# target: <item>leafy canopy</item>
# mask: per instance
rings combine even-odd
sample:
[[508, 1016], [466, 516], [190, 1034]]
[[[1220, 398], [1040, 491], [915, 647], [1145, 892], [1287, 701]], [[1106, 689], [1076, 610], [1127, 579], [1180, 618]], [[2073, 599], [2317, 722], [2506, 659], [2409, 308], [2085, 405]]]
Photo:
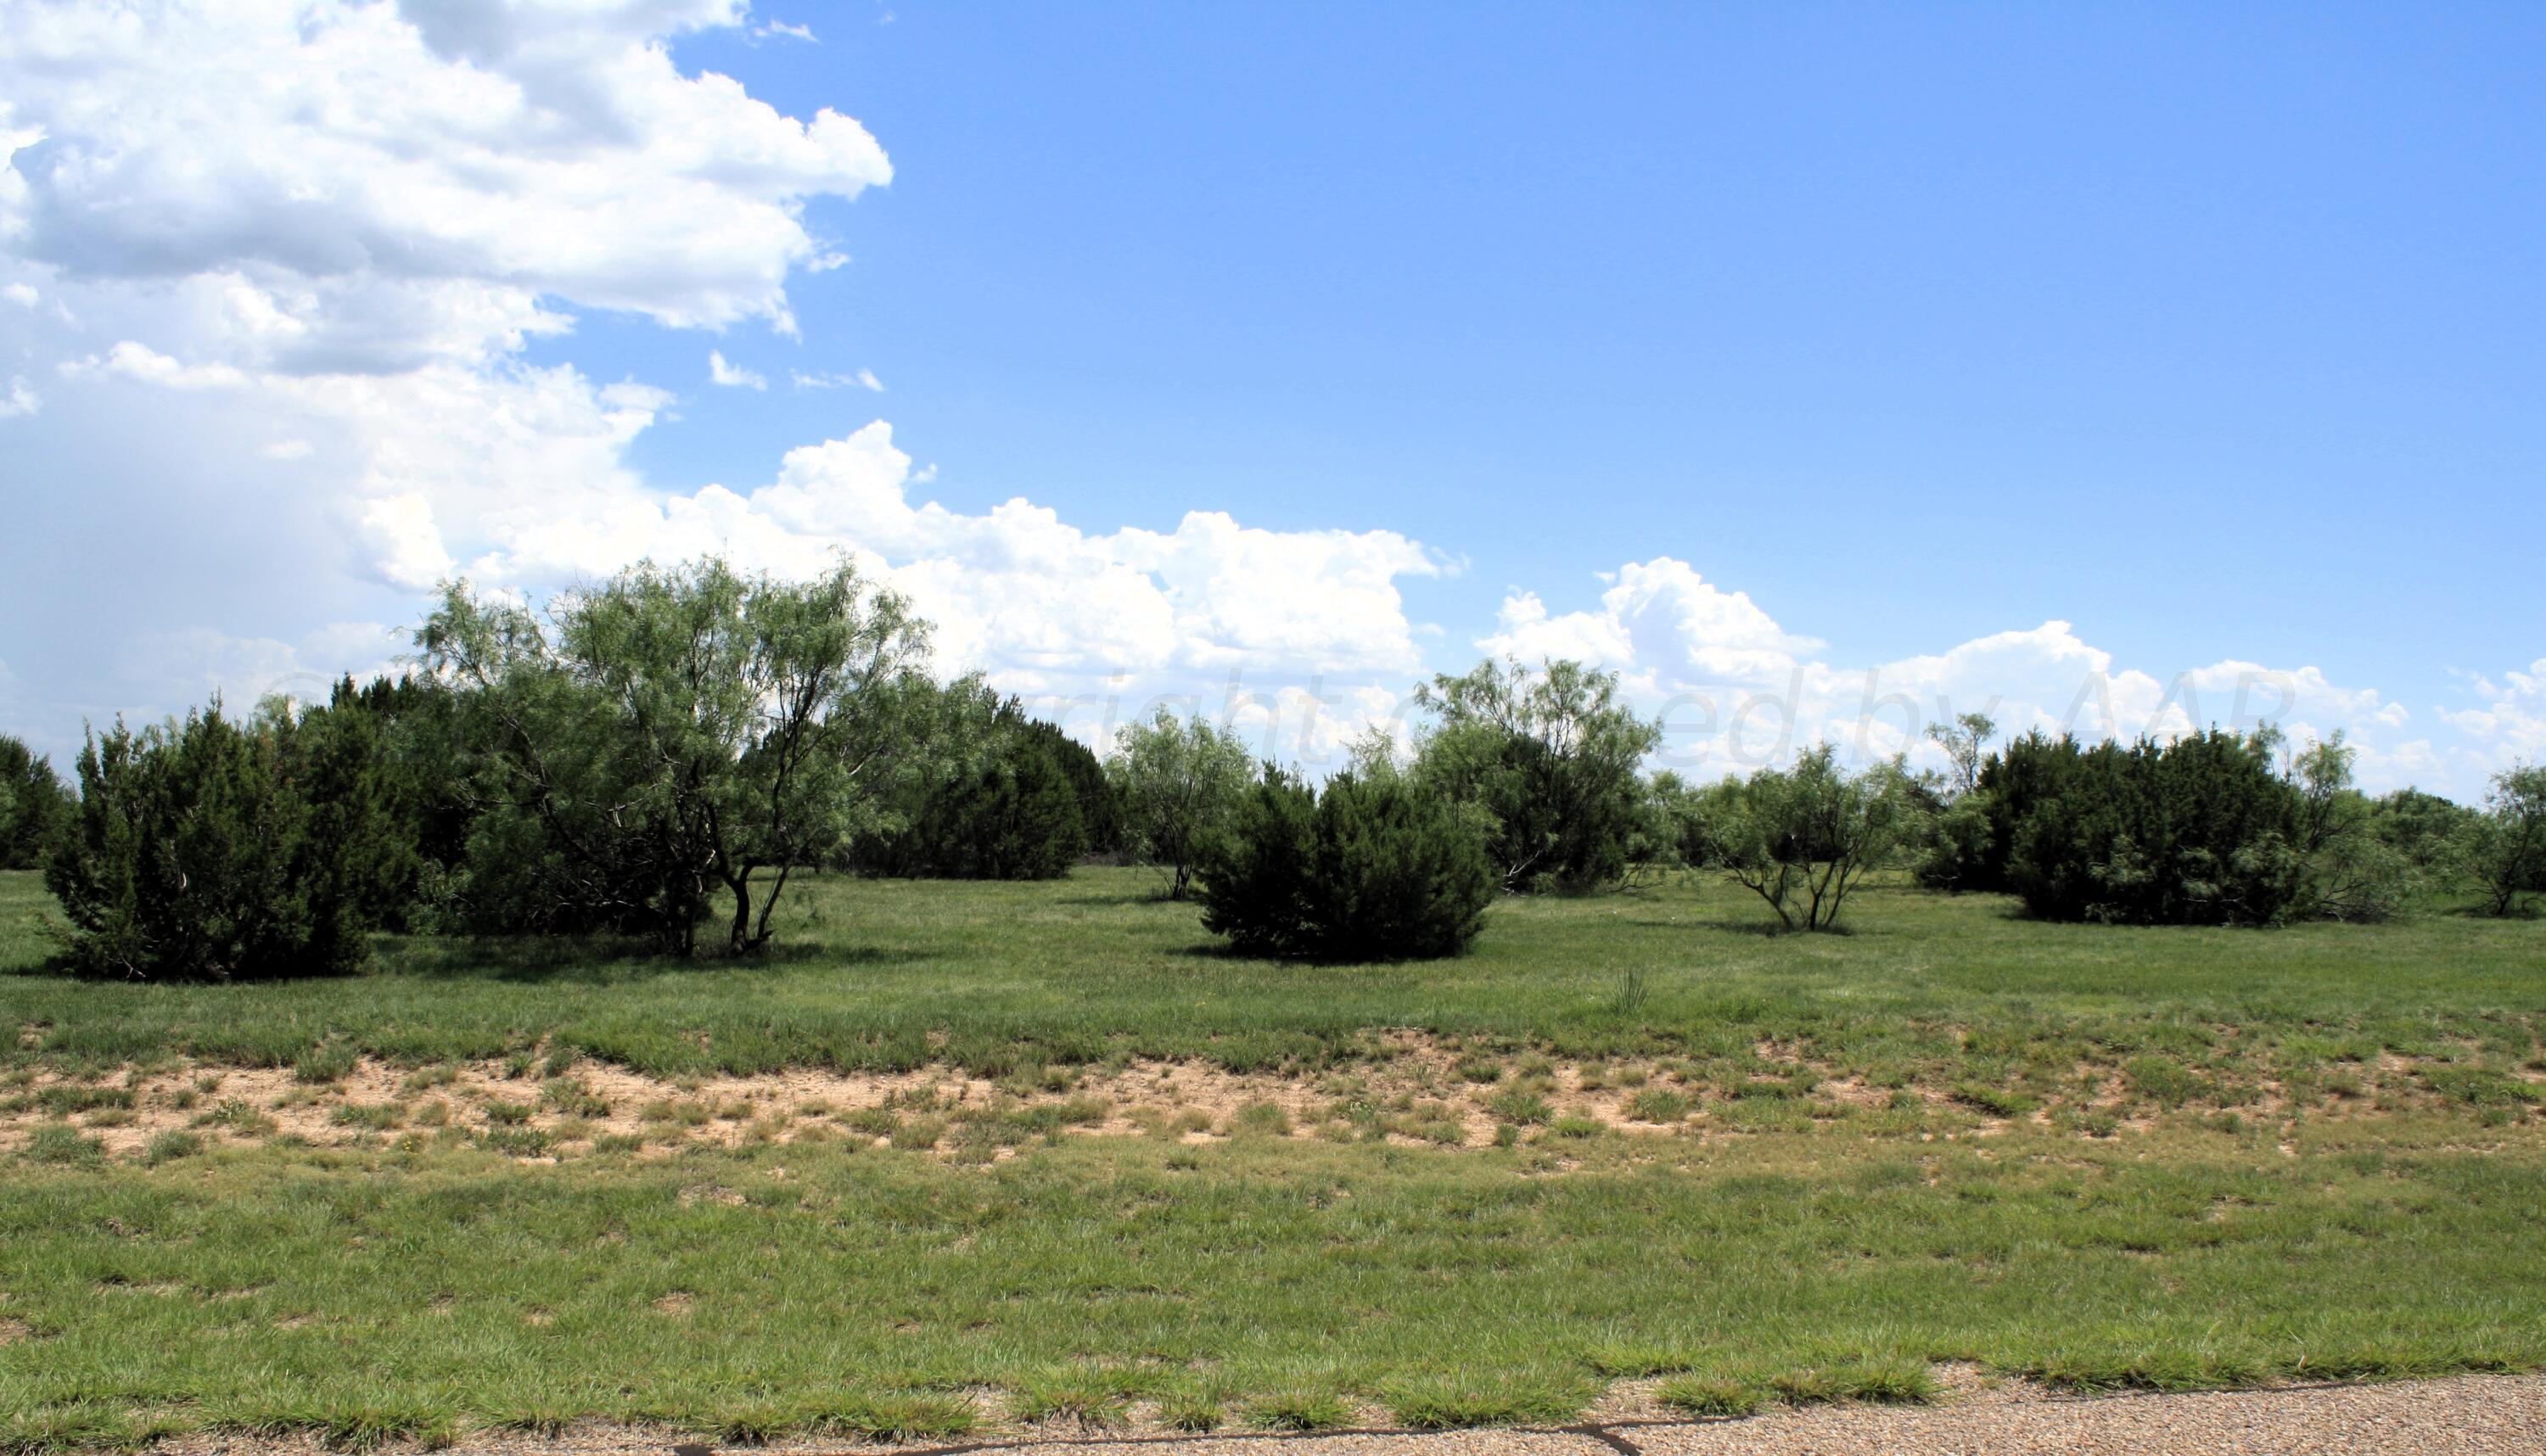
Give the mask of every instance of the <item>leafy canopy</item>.
[[1235, 735], [1196, 716], [1181, 718], [1162, 706], [1149, 720], [1128, 726], [1117, 734], [1116, 753], [1108, 765], [1127, 844], [1141, 861], [1156, 867], [1167, 881], [1169, 899], [1187, 897], [1196, 869], [1228, 833], [1238, 806], [1255, 777], [1253, 759]]
[[370, 910], [398, 864], [397, 836], [385, 830], [377, 739], [367, 717], [315, 711], [301, 716], [278, 699], [244, 725], [226, 717], [218, 701], [184, 720], [133, 731], [121, 723], [87, 740], [77, 764], [82, 794], [45, 875], [72, 926], [66, 940], [70, 961], [82, 973], [153, 981], [220, 981], [332, 974], [356, 969], [365, 957]]
[[951, 750], [931, 777], [913, 776], [893, 794], [891, 807], [898, 823], [867, 836], [853, 852], [856, 865], [863, 873], [913, 878], [1031, 880], [1063, 876], [1092, 845], [1091, 819], [1106, 833], [1117, 833], [1111, 789], [1094, 755], [1049, 723], [1027, 716], [1015, 698], [1003, 699], [984, 685], [968, 680], [943, 690], [950, 706], [943, 721]]
[[42, 868], [73, 811], [74, 800], [48, 761], [17, 738], [0, 734], [0, 869], [23, 870]]
[[1427, 789], [1489, 819], [1488, 852], [1505, 887], [1518, 890], [1549, 882], [1566, 889], [1597, 889], [1617, 884], [1628, 872], [1631, 849], [1648, 815], [1640, 763], [1661, 743], [1660, 723], [1640, 719], [1622, 699], [1618, 677], [1570, 660], [1549, 661], [1537, 669], [1487, 660], [1464, 676], [1441, 675], [1417, 691], [1417, 701], [1438, 719], [1418, 743], [1412, 775]]
[[2464, 857], [2484, 895], [2487, 910], [2496, 915], [2508, 915], [2520, 906], [2524, 896], [2546, 890], [2546, 765], [2529, 764], [2506, 768], [2493, 777], [2483, 812], [2463, 828]]
[[719, 893], [731, 900], [724, 947], [736, 956], [762, 950], [772, 939], [772, 914], [792, 871], [836, 857], [850, 838], [885, 821], [884, 786], [939, 747], [938, 735], [913, 729], [935, 687], [920, 673], [928, 633], [901, 596], [865, 582], [845, 559], [817, 579], [794, 584], [710, 559], [670, 568], [642, 562], [594, 589], [553, 602], [545, 619], [511, 603], [476, 599], [456, 584], [417, 635], [426, 664], [464, 694], [474, 777], [485, 807], [471, 840], [470, 873], [483, 918], [517, 930], [596, 924], [649, 931], [669, 949], [695, 953], [698, 924]]
[[1721, 864], [1734, 880], [1759, 895], [1787, 929], [1824, 930], [1833, 927], [1849, 895], [1875, 870], [1924, 831], [1923, 804], [1898, 759], [1851, 776], [1838, 766], [1833, 745], [1821, 741], [1802, 753], [1791, 770], [1762, 768], [1722, 793], [1713, 831]]
[[1432, 958], [1460, 954], [1473, 942], [1498, 888], [1480, 824], [1419, 786], [1398, 775], [1367, 779], [1343, 772], [1315, 794], [1295, 779], [1272, 770], [1248, 795], [1230, 833], [1205, 864], [1199, 884], [1206, 927], [1247, 952], [1334, 960]]

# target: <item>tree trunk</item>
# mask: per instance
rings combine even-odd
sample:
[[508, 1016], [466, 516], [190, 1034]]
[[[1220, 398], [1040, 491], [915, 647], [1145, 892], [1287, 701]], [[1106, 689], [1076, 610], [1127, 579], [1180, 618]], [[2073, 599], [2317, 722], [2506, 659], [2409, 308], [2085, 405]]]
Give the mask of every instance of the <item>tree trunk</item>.
[[769, 893], [762, 899], [758, 915], [758, 922], [748, 948], [756, 954], [764, 949], [773, 937], [771, 922], [776, 904], [786, 885], [792, 866], [783, 862], [779, 867], [777, 877]]
[[728, 952], [730, 956], [739, 957], [750, 948], [751, 914], [752, 907], [749, 885], [750, 871], [746, 868], [742, 873], [727, 882], [735, 899], [735, 909], [730, 928]]

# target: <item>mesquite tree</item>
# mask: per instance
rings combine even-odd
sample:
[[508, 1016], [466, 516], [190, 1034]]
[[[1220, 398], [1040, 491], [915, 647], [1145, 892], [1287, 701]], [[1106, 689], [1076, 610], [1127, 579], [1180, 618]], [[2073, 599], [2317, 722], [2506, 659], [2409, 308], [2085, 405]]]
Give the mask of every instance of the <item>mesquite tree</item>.
[[1995, 720], [1984, 713], [1968, 712], [1957, 716], [1953, 722], [1928, 725], [1924, 735], [1943, 749], [1951, 768], [1944, 781], [1944, 796], [1950, 803], [1972, 793], [1978, 788], [1980, 771], [1987, 754], [1987, 744], [1994, 736], [1997, 727]]
[[2487, 910], [2496, 916], [2509, 915], [2520, 903], [2520, 896], [2546, 888], [2546, 764], [2512, 766], [2494, 776], [2482, 815], [2473, 817], [2467, 827], [2465, 858], [2483, 894]]
[[1803, 752], [1792, 770], [1760, 769], [1722, 796], [1726, 812], [1718, 826], [1723, 867], [1733, 879], [1760, 896], [1787, 929], [1824, 930], [1833, 926], [1849, 894], [1905, 844], [1915, 842], [1924, 822], [1920, 804], [1898, 760], [1849, 776], [1836, 763], [1833, 747], [1825, 741]]
[[1659, 722], [1641, 720], [1623, 699], [1618, 677], [1569, 660], [1550, 661], [1535, 669], [1487, 660], [1464, 676], [1441, 675], [1417, 691], [1417, 701], [1438, 719], [1419, 743], [1412, 774], [1424, 788], [1492, 821], [1489, 849], [1505, 888], [1518, 890], [1549, 882], [1568, 889], [1600, 889], [1621, 881], [1648, 806], [1638, 768], [1662, 740]]
[[1254, 763], [1238, 737], [1196, 717], [1180, 719], [1163, 706], [1149, 720], [1125, 727], [1117, 734], [1115, 755], [1106, 765], [1123, 817], [1124, 835], [1138, 857], [1166, 878], [1168, 899], [1185, 899], [1196, 869], [1217, 849], [1254, 779]]
[[488, 809], [471, 848], [472, 872], [505, 889], [526, 928], [601, 924], [649, 930], [670, 950], [695, 953], [698, 924], [720, 893], [731, 900], [725, 948], [735, 956], [761, 951], [772, 939], [772, 916], [792, 870], [823, 862], [885, 815], [883, 786], [935, 740], [909, 721], [931, 694], [919, 673], [927, 631], [900, 596], [864, 581], [846, 560], [816, 580], [794, 584], [710, 559], [670, 569], [643, 562], [590, 591], [558, 598], [544, 617], [453, 587], [417, 636], [427, 665], [460, 690], [475, 720], [467, 735]]

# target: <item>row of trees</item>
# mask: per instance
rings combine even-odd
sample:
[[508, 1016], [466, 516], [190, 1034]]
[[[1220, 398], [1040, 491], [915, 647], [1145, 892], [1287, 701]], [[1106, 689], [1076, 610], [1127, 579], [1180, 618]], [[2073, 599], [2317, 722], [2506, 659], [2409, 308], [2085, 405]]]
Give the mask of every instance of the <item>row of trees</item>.
[[818, 867], [896, 875], [1037, 878], [1061, 874], [1088, 853], [1121, 853], [1157, 866], [1169, 898], [1199, 897], [1209, 925], [1248, 950], [1328, 957], [1445, 955], [1469, 945], [1497, 892], [1609, 890], [1661, 866], [1715, 871], [1759, 897], [1789, 928], [1825, 929], [1876, 870], [1910, 866], [1932, 887], [2012, 893], [2043, 917], [2172, 924], [2383, 918], [2428, 883], [2475, 884], [2498, 913], [2546, 885], [2546, 769], [2505, 772], [2482, 812], [2410, 790], [2371, 801], [2351, 784], [2353, 752], [2338, 736], [2290, 755], [2272, 733], [2087, 745], [2034, 733], [1994, 748], [1994, 724], [1973, 715], [1937, 731], [1949, 770], [1914, 774], [1899, 759], [1851, 773], [1822, 744], [1790, 766], [1703, 785], [1642, 771], [1661, 732], [1623, 702], [1617, 678], [1571, 663], [1487, 663], [1420, 690], [1432, 722], [1408, 748], [1373, 733], [1322, 791], [1252, 757], [1232, 732], [1164, 712], [1123, 730], [1105, 760], [971, 677], [941, 684], [923, 670], [928, 631], [901, 599], [842, 567], [806, 584], [741, 574], [716, 559], [670, 569], [645, 564], [540, 612], [453, 589], [418, 631], [419, 674], [339, 688], [324, 706], [267, 705], [240, 721], [213, 707], [162, 726], [94, 734], [79, 758], [76, 796], [20, 743], [0, 738], [0, 865], [42, 865], [72, 923], [71, 958], [101, 975], [203, 978], [336, 972], [358, 961], [369, 928], [494, 933], [605, 931], [647, 936], [668, 953], [750, 955], [770, 945], [790, 877]]
[[417, 632], [421, 673], [339, 688], [324, 706], [269, 704], [242, 720], [213, 705], [173, 724], [94, 734], [78, 759], [79, 795], [63, 792], [41, 760], [0, 760], [11, 787], [0, 806], [14, 864], [41, 861], [72, 926], [68, 953], [81, 970], [139, 978], [200, 979], [335, 973], [357, 962], [369, 928], [486, 933], [612, 932], [646, 936], [668, 953], [750, 955], [770, 945], [790, 877], [815, 867], [885, 873], [1046, 878], [1122, 840], [1114, 788], [1093, 754], [971, 678], [941, 684], [922, 670], [928, 637], [903, 600], [843, 566], [810, 583], [784, 583], [710, 560], [673, 569], [642, 565], [540, 613], [453, 589]]
[[[2353, 784], [2357, 752], [2339, 732], [2293, 752], [2272, 729], [2243, 735], [2215, 730], [2170, 740], [2087, 745], [2031, 732], [1972, 763], [1967, 779], [1947, 786], [1918, 868], [1923, 881], [1938, 888], [2010, 892], [2044, 917], [2143, 923], [2261, 924], [2294, 919], [2384, 920], [2431, 890], [2473, 890], [2491, 913], [2507, 914], [2530, 893], [2546, 889], [2546, 767], [2514, 767], [2497, 775], [2480, 811], [2408, 788], [2373, 800]], [[1960, 742], [1986, 739], [1990, 725], [1982, 719], [1960, 725]]]
[[[1537, 672], [1490, 662], [1465, 676], [1437, 678], [1422, 695], [1439, 717], [1404, 759], [1382, 737], [1358, 745], [1352, 772], [1335, 781], [1337, 822], [1355, 821], [1376, 785], [1424, 807], [1391, 831], [1391, 852], [1441, 884], [1453, 837], [1481, 845], [1491, 884], [1505, 890], [1599, 891], [1660, 866], [1712, 871], [1758, 896], [1787, 929], [1825, 930], [1875, 871], [1909, 868], [1931, 888], [2011, 893], [2041, 918], [2152, 924], [2267, 924], [2299, 919], [2382, 921], [2430, 890], [2475, 891], [2492, 913], [2505, 914], [2546, 885], [2546, 768], [2513, 768], [2498, 776], [2481, 811], [2409, 789], [2372, 800], [2353, 785], [2356, 752], [2339, 733], [2292, 753], [2274, 730], [2087, 745], [2035, 732], [1993, 749], [1995, 724], [1971, 714], [1935, 730], [1947, 770], [1913, 773], [1900, 758], [1851, 773], [1825, 742], [1792, 764], [1705, 785], [1640, 770], [1659, 731], [1619, 703], [1615, 679], [1564, 662]], [[1243, 942], [1339, 950], [1338, 931], [1286, 930], [1305, 895], [1342, 903], [1371, 861], [1303, 851], [1305, 825], [1325, 823], [1326, 804], [1274, 770], [1254, 775], [1240, 746], [1207, 725], [1163, 718], [1127, 735], [1115, 763], [1138, 845], [1168, 871], [1173, 896], [1198, 879], [1214, 924]], [[1399, 953], [1424, 937], [1403, 927], [1356, 933], [1362, 951]], [[1301, 889], [1292, 866], [1329, 863], [1328, 883]], [[1401, 899], [1393, 886], [1370, 903]]]
[[1465, 676], [1439, 675], [1417, 693], [1435, 722], [1404, 758], [1394, 739], [1376, 731], [1354, 746], [1351, 767], [1316, 790], [1274, 764], [1257, 765], [1233, 735], [1204, 721], [1163, 713], [1121, 733], [1110, 765], [1130, 848], [1161, 871], [1169, 898], [1199, 897], [1206, 925], [1245, 951], [1332, 959], [1384, 959], [1453, 955], [1471, 945], [1496, 893], [1534, 890], [1594, 891], [1621, 884], [1649, 855], [1649, 791], [1640, 764], [1660, 743], [1659, 724], [1640, 719], [1621, 701], [1617, 678], [1566, 661], [1535, 671], [1490, 660]]
[[46, 760], [19, 739], [0, 735], [0, 869], [29, 870], [42, 868], [60, 837], [77, 800]]

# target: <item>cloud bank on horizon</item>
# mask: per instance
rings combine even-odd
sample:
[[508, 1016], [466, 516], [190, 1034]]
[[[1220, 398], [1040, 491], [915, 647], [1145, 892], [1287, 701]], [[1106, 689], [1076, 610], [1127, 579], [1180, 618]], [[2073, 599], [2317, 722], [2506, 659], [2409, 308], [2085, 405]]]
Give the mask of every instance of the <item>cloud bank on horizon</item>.
[[[2010, 727], [2114, 734], [2275, 720], [2301, 736], [2346, 729], [2365, 746], [2364, 780], [2474, 792], [2491, 766], [2546, 751], [2546, 662], [2469, 683], [2469, 706], [2416, 711], [2312, 669], [2228, 661], [2177, 674], [2118, 664], [2058, 619], [1895, 662], [1851, 666], [1669, 554], [1620, 565], [1581, 604], [1512, 588], [1490, 633], [1468, 645], [1409, 616], [1403, 584], [1456, 573], [1455, 547], [1380, 530], [1264, 529], [1223, 511], [1190, 511], [1170, 530], [1068, 521], [1023, 497], [972, 514], [914, 496], [929, 483], [884, 420], [738, 469], [744, 483], [667, 489], [631, 464], [630, 444], [658, 419], [768, 389], [770, 380], [710, 348], [705, 394], [530, 360], [535, 341], [570, 349], [579, 316], [630, 315], [668, 331], [799, 333], [789, 283], [847, 263], [839, 243], [806, 222], [806, 205], [891, 184], [886, 147], [840, 110], [788, 117], [722, 74], [682, 72], [669, 46], [688, 32], [752, 24], [742, 0], [534, 0], [508, 5], [252, 3], [114, 7], [37, 0], [0, 11], [0, 453], [18, 486], [0, 650], [0, 726], [60, 753], [88, 720], [165, 714], [220, 690], [235, 700], [387, 665], [438, 581], [539, 594], [636, 561], [719, 552], [774, 572], [808, 573], [843, 552], [916, 598], [948, 668], [978, 669], [1088, 736], [1159, 700], [1226, 715], [1264, 733], [1266, 751], [1328, 763], [1363, 726], [1395, 722], [1412, 680], [1485, 654], [1580, 657], [1617, 670], [1672, 730], [1667, 759], [1692, 772], [1740, 768], [1825, 735], [1862, 756], [1915, 748], [1924, 723], [1981, 708]], [[795, 388], [884, 389], [863, 370], [790, 373]]]

